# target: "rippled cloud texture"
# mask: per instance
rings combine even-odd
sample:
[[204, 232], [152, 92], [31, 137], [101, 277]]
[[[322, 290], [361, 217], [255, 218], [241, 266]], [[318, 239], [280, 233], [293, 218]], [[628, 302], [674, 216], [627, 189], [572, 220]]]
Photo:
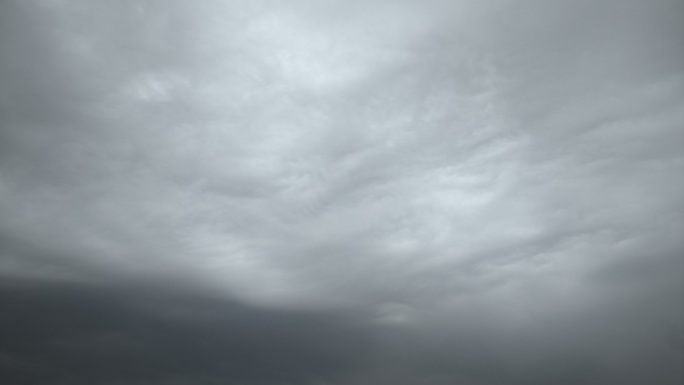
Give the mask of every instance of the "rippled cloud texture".
[[315, 385], [679, 384], [684, 378], [684, 3], [678, 0], [537, 0], [201, 1], [9, 0], [0, 3], [0, 382], [11, 384], [305, 384]]

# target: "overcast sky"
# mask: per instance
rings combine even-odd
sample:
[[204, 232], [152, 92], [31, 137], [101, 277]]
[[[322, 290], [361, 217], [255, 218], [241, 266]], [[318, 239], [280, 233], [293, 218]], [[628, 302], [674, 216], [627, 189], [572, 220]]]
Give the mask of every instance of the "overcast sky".
[[193, 385], [197, 384], [328, 385], [680, 384], [684, 379], [684, 2], [680, 0], [295, 0], [207, 1], [0, 0], [0, 382], [10, 384]]

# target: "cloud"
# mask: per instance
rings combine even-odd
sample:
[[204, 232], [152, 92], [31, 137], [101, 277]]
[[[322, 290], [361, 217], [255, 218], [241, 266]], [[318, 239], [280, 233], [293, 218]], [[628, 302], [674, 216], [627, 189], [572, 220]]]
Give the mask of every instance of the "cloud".
[[371, 331], [353, 327], [348, 315], [265, 310], [185, 290], [182, 294], [172, 289], [129, 281], [127, 287], [105, 284], [89, 285], [19, 280], [6, 280], [2, 286], [3, 309], [9, 314], [19, 314], [23, 319], [3, 318], [3, 353], [0, 357], [3, 373], [0, 377], [5, 382], [22, 381], [45, 383], [73, 384], [91, 380], [100, 383], [178, 383], [205, 382], [272, 384], [284, 381], [308, 381], [355, 368], [373, 338]]
[[[0, 9], [0, 120], [0, 274], [5, 279], [80, 285], [73, 293], [93, 291], [103, 282], [116, 287], [139, 281], [164, 290], [171, 286], [202, 292], [190, 302], [209, 296], [260, 309], [287, 324], [285, 312], [296, 311], [319, 322], [314, 313], [347, 314], [364, 332], [374, 335], [371, 345], [338, 354], [362, 355], [368, 363], [306, 380], [347, 384], [408, 383], [643, 383], [657, 375], [661, 383], [677, 383], [681, 355], [682, 295], [682, 169], [684, 78], [679, 1], [499, 1], [483, 4], [469, 1], [273, 2], [207, 2], [191, 7], [182, 2], [143, 1], [132, 5], [73, 0], [24, 3], [8, 0]], [[146, 316], [135, 315], [129, 326], [66, 339], [59, 349], [87, 351], [140, 349], [136, 328]], [[280, 343], [249, 339], [243, 349], [272, 349]], [[147, 303], [140, 307], [153, 314], [168, 314], [169, 309]], [[227, 356], [220, 338], [206, 355]], [[275, 363], [299, 343], [287, 340]], [[17, 349], [0, 357], [17, 366]], [[317, 350], [317, 343], [302, 337], [302, 349]], [[114, 290], [126, 305], [134, 293]], [[29, 301], [33, 314], [49, 311]], [[319, 366], [306, 360], [295, 371]], [[219, 334], [234, 327], [209, 328]]]

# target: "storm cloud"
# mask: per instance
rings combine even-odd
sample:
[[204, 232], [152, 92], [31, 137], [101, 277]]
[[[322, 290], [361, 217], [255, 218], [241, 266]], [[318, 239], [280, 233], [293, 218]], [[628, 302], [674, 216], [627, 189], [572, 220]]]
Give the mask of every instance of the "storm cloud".
[[411, 0], [179, 1], [6, 0], [0, 4], [0, 382], [22, 384], [299, 384], [324, 385], [403, 384], [680, 384], [684, 379], [684, 3], [678, 0], [506, 0], [482, 1]]

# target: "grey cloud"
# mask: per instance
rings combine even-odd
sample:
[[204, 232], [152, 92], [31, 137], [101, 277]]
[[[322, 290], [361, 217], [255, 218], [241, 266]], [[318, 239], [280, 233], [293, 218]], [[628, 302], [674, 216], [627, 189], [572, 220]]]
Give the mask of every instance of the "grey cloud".
[[[385, 1], [203, 2], [197, 5], [151, 0], [131, 4], [74, 0], [0, 3], [0, 273], [8, 317], [0, 357], [14, 381], [45, 382], [57, 372], [64, 383], [216, 383], [246, 375], [244, 382], [335, 384], [419, 383], [510, 384], [677, 383], [681, 380], [684, 247], [682, 242], [684, 85], [682, 3], [676, 0], [636, 1]], [[234, 361], [238, 368], [211, 366], [217, 360]], [[154, 299], [136, 298], [144, 291], [159, 293]]]
[[330, 376], [358, 365], [366, 346], [373, 341], [372, 331], [355, 327], [349, 315], [264, 310], [243, 305], [230, 300], [195, 294], [187, 290], [180, 294], [175, 290], [128, 281], [128, 288], [112, 287], [106, 284], [90, 285], [20, 280], [7, 280], [2, 285], [2, 313], [16, 316], [2, 319], [3, 341], [2, 378], [4, 382], [65, 383], [136, 381], [157, 383], [177, 380], [190, 381], [219, 378], [228, 383], [281, 383], [285, 381], [303, 381]]

